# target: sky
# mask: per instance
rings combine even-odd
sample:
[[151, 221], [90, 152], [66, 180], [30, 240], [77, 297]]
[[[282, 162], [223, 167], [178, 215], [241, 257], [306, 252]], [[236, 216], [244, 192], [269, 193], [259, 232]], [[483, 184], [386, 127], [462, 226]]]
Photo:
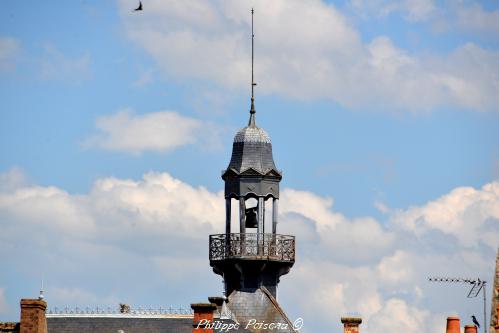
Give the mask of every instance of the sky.
[[37, 297], [42, 279], [48, 306], [115, 306], [122, 301], [135, 306], [187, 306], [221, 293], [221, 278], [212, 272], [208, 260], [208, 235], [225, 231], [222, 171], [228, 166], [234, 134], [248, 123], [251, 81], [251, 7], [255, 9], [255, 67], [257, 124], [271, 136], [275, 163], [283, 171], [278, 232], [297, 236], [297, 260], [290, 273], [280, 279], [279, 301], [291, 319], [304, 318], [303, 332], [341, 331], [340, 315], [362, 315], [362, 332], [443, 332], [447, 315], [458, 314], [467, 325], [473, 313], [483, 322], [482, 298], [466, 299], [469, 285], [428, 283], [428, 276], [478, 277], [489, 282], [487, 300], [490, 296], [495, 256], [499, 243], [499, 4], [494, 1], [451, 0], [235, 1], [178, 1], [142, 0], [144, 11], [134, 12], [136, 0], [88, 1], [13, 1], [2, 3], [0, 14], [0, 278], [0, 320], [19, 320], [19, 298]]

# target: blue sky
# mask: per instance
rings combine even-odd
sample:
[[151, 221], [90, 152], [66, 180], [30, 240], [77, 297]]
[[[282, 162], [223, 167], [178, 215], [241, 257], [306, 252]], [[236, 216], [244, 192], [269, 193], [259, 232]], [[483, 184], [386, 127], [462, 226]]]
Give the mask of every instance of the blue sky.
[[[404, 309], [420, 316], [419, 328], [440, 330], [444, 316], [452, 311], [467, 317], [474, 307], [432, 300], [433, 289], [420, 279], [427, 273], [491, 276], [498, 241], [499, 111], [499, 6], [493, 1], [402, 1], [376, 0], [281, 2], [174, 2], [143, 0], [145, 11], [134, 13], [135, 1], [19, 2], [3, 3], [0, 18], [0, 168], [2, 187], [0, 229], [5, 230], [0, 261], [12, 268], [0, 274], [0, 319], [16, 320], [18, 298], [36, 295], [40, 275], [46, 276], [48, 302], [58, 306], [68, 302], [113, 304], [124, 298], [135, 304], [188, 304], [218, 291], [218, 278], [211, 273], [205, 249], [207, 234], [223, 230], [222, 170], [228, 165], [233, 134], [247, 123], [250, 86], [250, 7], [255, 6], [255, 59], [257, 123], [271, 135], [277, 167], [284, 171], [282, 187], [289, 190], [282, 200], [282, 229], [303, 235], [301, 259], [283, 282], [283, 305], [295, 316], [303, 316], [311, 331], [324, 330], [328, 317], [319, 310], [330, 304], [339, 312], [358, 311], [366, 316], [368, 332], [384, 331], [383, 317], [397, 308], [404, 326]], [[294, 291], [323, 266], [322, 277], [337, 276], [329, 283], [325, 279], [322, 292], [330, 298], [311, 297], [307, 309], [294, 305]], [[117, 274], [137, 265], [152, 276], [151, 286], [109, 285]], [[191, 213], [177, 207], [163, 212], [165, 204], [136, 198], [154, 198], [150, 184], [161, 184], [165, 200], [175, 193]], [[365, 269], [377, 276], [370, 285], [358, 287], [372, 302], [371, 308], [361, 309], [352, 286]], [[176, 226], [179, 218], [190, 222], [179, 237], [195, 249], [176, 249], [185, 255], [171, 256], [175, 237], [162, 234]], [[207, 278], [198, 288], [185, 292], [192, 270], [183, 265], [193, 264]], [[15, 252], [20, 243], [12, 241], [29, 228], [28, 250]], [[438, 263], [461, 266], [443, 270], [422, 264], [431, 257]], [[141, 226], [135, 239], [120, 223]], [[334, 234], [365, 240], [344, 245]], [[312, 234], [330, 231], [314, 248]], [[181, 276], [164, 270], [164, 262], [180, 268]], [[389, 267], [408, 261], [411, 265], [389, 274]], [[197, 195], [218, 207], [208, 213]], [[370, 231], [379, 236], [379, 244], [366, 238]], [[102, 210], [102, 199], [116, 215]], [[113, 237], [112, 226], [125, 229]], [[22, 262], [33, 263], [34, 274]], [[155, 217], [141, 213], [151, 208]], [[349, 264], [340, 257], [353, 256]], [[107, 256], [94, 258], [100, 250]], [[83, 266], [96, 273], [81, 272]], [[160, 284], [167, 280], [173, 289]]]

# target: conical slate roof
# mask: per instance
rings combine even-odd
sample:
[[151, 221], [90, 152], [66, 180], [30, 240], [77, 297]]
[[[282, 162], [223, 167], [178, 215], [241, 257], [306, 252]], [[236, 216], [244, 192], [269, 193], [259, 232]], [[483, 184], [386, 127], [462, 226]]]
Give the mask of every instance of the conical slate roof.
[[256, 126], [254, 106], [252, 104], [248, 125], [237, 132], [234, 138], [232, 154], [231, 159], [226, 171], [227, 172], [231, 171], [239, 175], [251, 169], [260, 174], [264, 175], [273, 170], [279, 174], [274, 162], [272, 152], [272, 146], [270, 137], [263, 129]]

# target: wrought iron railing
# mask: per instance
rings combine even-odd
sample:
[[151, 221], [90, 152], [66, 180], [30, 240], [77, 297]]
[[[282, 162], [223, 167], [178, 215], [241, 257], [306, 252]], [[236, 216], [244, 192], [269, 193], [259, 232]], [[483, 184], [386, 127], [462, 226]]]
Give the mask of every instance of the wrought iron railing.
[[98, 307], [100, 306], [92, 307], [67, 307], [54, 307], [47, 310], [47, 314], [52, 315], [109, 315], [113, 314], [133, 316], [152, 315], [192, 315], [193, 313], [191, 308], [177, 307], [141, 308], [143, 307], [133, 308], [128, 307], [124, 310], [117, 307]]
[[295, 262], [295, 237], [287, 235], [271, 234], [241, 233], [233, 233], [231, 234], [220, 234], [210, 235], [210, 239], [209, 243], [210, 249], [210, 261], [222, 260], [235, 258], [248, 259], [264, 259], [291, 262]]

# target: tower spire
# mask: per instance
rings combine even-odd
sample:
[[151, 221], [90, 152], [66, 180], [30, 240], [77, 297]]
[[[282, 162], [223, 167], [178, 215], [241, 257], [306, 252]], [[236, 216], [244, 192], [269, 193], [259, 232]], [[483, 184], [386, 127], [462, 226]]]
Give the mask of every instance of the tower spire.
[[255, 120], [255, 116], [254, 97], [254, 86], [255, 88], [256, 84], [254, 81], [254, 30], [253, 26], [254, 26], [253, 20], [254, 14], [254, 10], [252, 7], [251, 12], [251, 17], [252, 39], [252, 45], [251, 49], [252, 53], [251, 64], [251, 100], [250, 119], [248, 125], [248, 126], [253, 127], [257, 126], [256, 125]]

